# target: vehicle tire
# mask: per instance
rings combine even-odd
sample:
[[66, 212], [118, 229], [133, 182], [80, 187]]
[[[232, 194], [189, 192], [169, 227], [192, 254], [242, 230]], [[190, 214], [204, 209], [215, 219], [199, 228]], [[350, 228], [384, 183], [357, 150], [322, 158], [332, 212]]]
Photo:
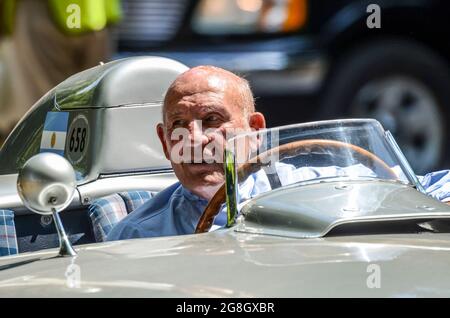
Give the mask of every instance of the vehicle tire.
[[443, 165], [449, 154], [449, 129], [450, 121], [448, 108], [450, 104], [450, 79], [449, 66], [440, 56], [421, 44], [405, 40], [393, 39], [389, 40], [378, 40], [362, 47], [348, 52], [344, 57], [339, 60], [329, 78], [322, 105], [323, 112], [322, 117], [331, 118], [351, 117], [356, 118], [374, 118], [380, 121], [386, 130], [390, 130], [394, 135], [402, 150], [416, 173], [423, 174]]

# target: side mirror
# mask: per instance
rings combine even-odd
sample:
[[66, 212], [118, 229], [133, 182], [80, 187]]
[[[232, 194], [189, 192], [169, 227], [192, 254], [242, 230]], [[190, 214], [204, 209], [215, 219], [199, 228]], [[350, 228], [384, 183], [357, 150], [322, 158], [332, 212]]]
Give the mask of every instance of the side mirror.
[[68, 207], [72, 200], [76, 189], [76, 179], [74, 170], [70, 163], [62, 156], [51, 153], [41, 153], [30, 158], [25, 164], [19, 172], [17, 183], [17, 187], [19, 195], [25, 206], [33, 212], [44, 215], [53, 215], [60, 242], [59, 256], [74, 256], [76, 253], [70, 243], [58, 213]]

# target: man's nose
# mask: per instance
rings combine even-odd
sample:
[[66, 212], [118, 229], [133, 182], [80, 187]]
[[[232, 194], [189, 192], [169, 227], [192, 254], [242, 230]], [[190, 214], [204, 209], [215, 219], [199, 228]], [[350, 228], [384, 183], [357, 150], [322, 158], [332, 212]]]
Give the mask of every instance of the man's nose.
[[209, 138], [204, 134], [204, 130], [203, 130], [201, 121], [200, 120], [196, 120], [192, 122], [191, 122], [189, 126], [189, 141], [190, 141], [192, 145], [198, 146], [202, 146], [206, 145], [209, 141]]

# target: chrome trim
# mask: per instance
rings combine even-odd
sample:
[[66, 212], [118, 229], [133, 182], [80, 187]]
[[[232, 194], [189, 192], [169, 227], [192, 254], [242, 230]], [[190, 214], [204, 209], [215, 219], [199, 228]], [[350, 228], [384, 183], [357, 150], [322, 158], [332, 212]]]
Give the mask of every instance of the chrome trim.
[[401, 150], [390, 131], [386, 131], [385, 133], [386, 139], [394, 152], [394, 154], [397, 158], [399, 160], [400, 164], [408, 179], [415, 187], [417, 190], [425, 194], [426, 194], [426, 191], [418, 179], [411, 166], [410, 166], [408, 161]]
[[101, 197], [120, 192], [138, 190], [143, 190], [159, 192], [178, 181], [173, 172], [169, 173], [165, 172], [166, 173], [160, 173], [141, 175], [131, 175], [99, 179], [93, 182], [78, 186], [77, 190], [80, 195], [81, 205], [89, 205], [94, 200]]
[[59, 248], [58, 256], [73, 256], [77, 255], [70, 242], [67, 235], [60, 217], [58, 213], [54, 208], [52, 213], [56, 229], [58, 234], [59, 240], [60, 245]]
[[131, 176], [150, 175], [160, 174], [169, 173], [173, 173], [173, 169], [171, 168], [166, 168], [164, 169], [160, 169], [144, 171], [127, 172], [123, 173], [119, 173], [103, 174], [99, 175], [99, 179], [105, 179], [119, 177]]

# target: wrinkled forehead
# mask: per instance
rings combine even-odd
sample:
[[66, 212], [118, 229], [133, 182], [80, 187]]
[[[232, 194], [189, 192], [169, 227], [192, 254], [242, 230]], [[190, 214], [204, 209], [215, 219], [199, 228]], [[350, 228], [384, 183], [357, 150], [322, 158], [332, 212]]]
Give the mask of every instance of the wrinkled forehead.
[[220, 76], [214, 75], [208, 75], [204, 76], [191, 76], [181, 77], [172, 84], [168, 90], [166, 97], [169, 100], [173, 98], [179, 99], [185, 96], [210, 92], [219, 93], [224, 93], [230, 85], [229, 86], [228, 80]]
[[214, 101], [218, 102], [220, 98], [223, 101], [228, 93], [234, 93], [228, 89], [232, 86], [228, 79], [218, 75], [205, 75], [203, 76], [188, 76], [184, 77], [182, 76], [174, 82], [168, 90], [164, 101], [163, 110], [163, 118], [165, 118], [168, 113], [173, 113], [180, 101], [196, 101], [201, 102]]

